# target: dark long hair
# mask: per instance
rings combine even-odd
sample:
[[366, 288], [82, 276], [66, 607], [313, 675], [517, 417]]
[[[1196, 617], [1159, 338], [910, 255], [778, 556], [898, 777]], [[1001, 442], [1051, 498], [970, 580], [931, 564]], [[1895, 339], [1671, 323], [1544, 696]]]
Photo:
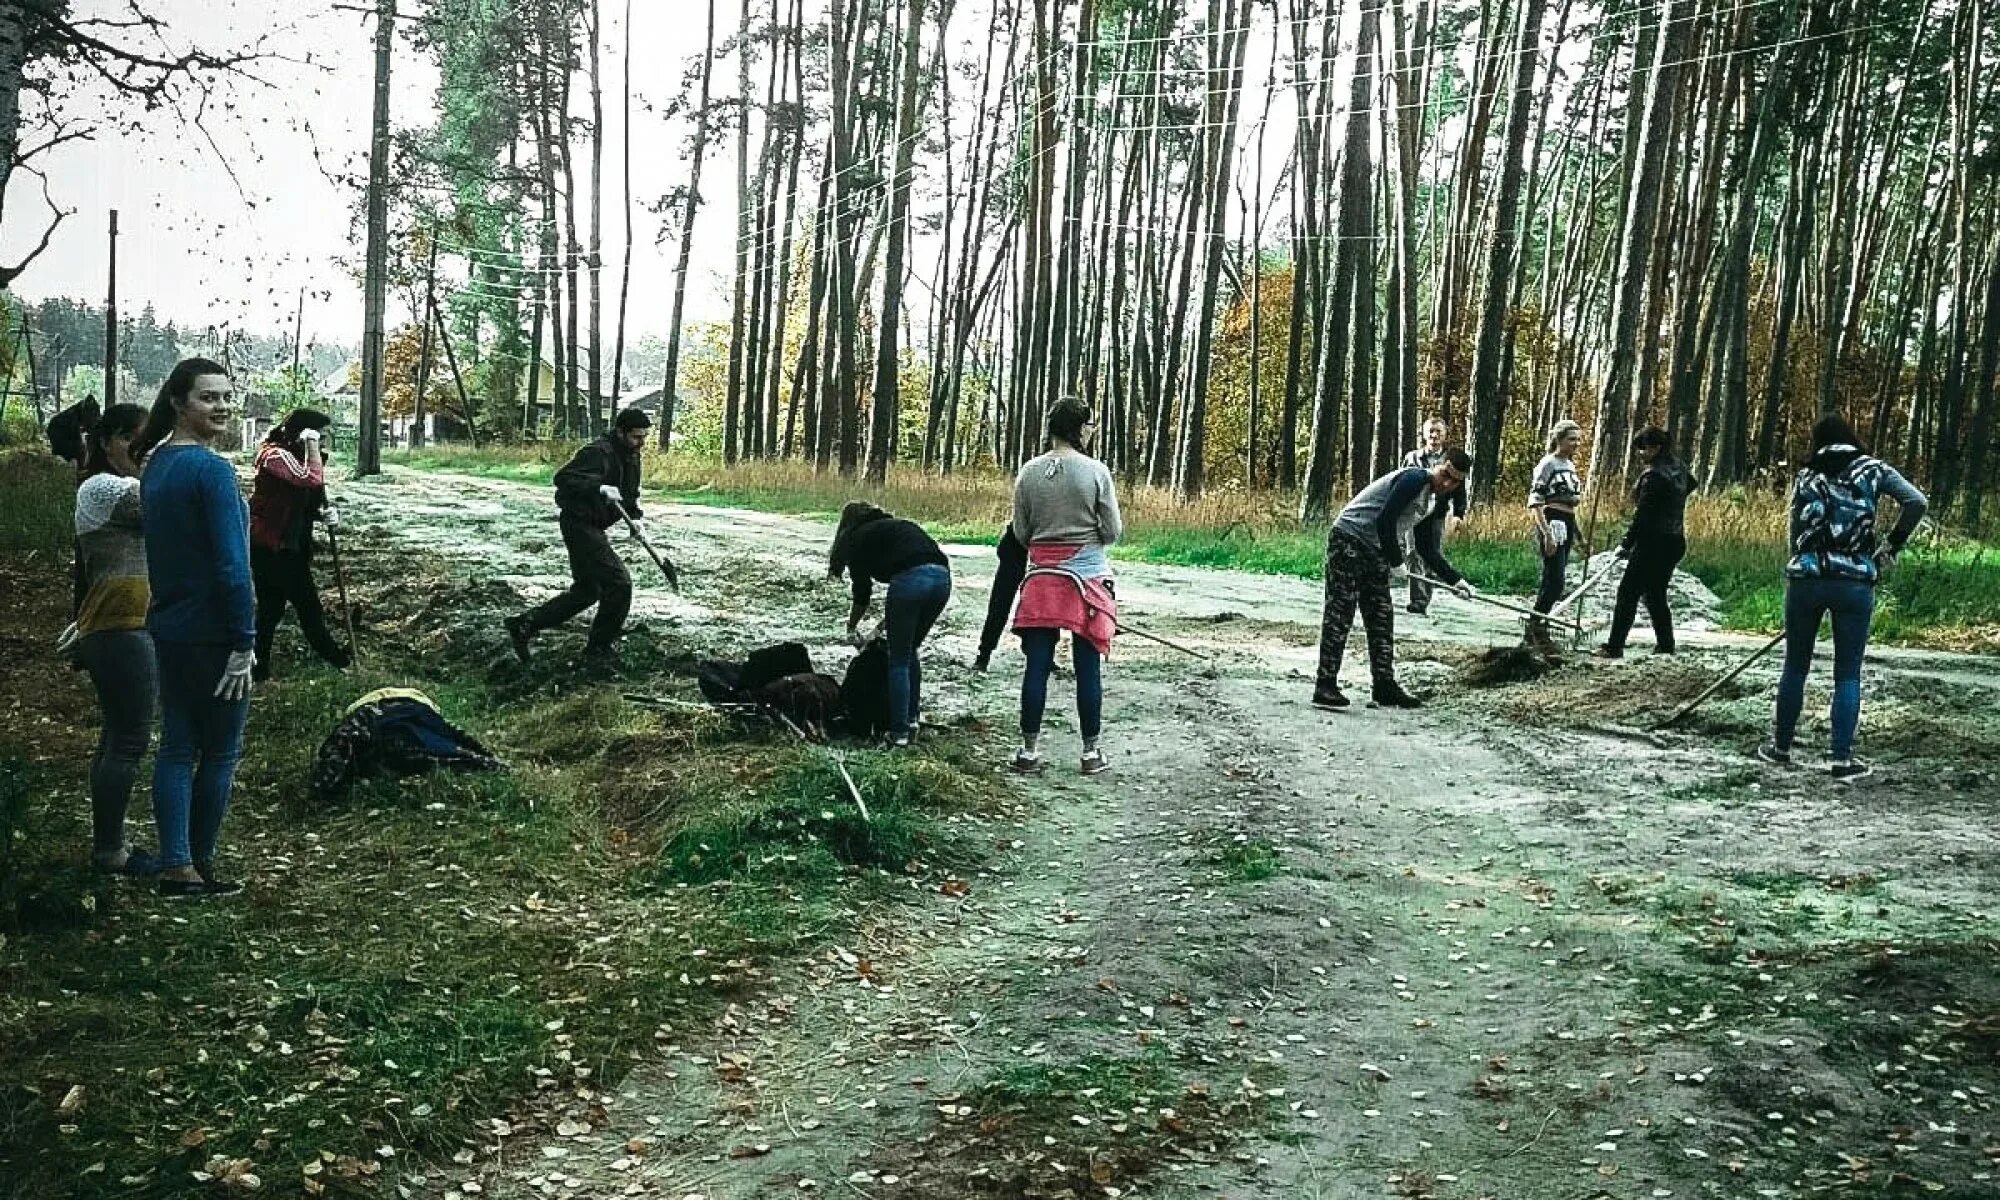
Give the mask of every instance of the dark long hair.
[[1081, 400], [1073, 397], [1065, 397], [1049, 410], [1046, 421], [1047, 435], [1050, 441], [1060, 440], [1077, 450], [1084, 451], [1082, 429], [1095, 418], [1091, 408]]
[[[85, 458], [82, 476], [86, 479], [99, 474], [112, 472], [114, 468], [109, 459], [109, 443], [112, 438], [132, 434], [139, 430], [148, 418], [147, 410], [139, 404], [113, 404], [102, 413], [85, 438]], [[133, 460], [138, 461], [136, 441], [133, 447]]]
[[1810, 450], [1802, 466], [1810, 465], [1811, 461], [1825, 448], [1835, 445], [1851, 445], [1865, 453], [1866, 449], [1852, 425], [1841, 415], [1830, 413], [1821, 417], [1814, 425], [1811, 432]]
[[204, 375], [230, 375], [224, 366], [206, 358], [190, 357], [177, 363], [160, 389], [144, 426], [131, 447], [134, 460], [142, 457], [171, 435], [178, 418], [178, 405], [188, 400], [196, 379]]
[[843, 507], [829, 554], [829, 578], [840, 579], [846, 572], [851, 552], [851, 536], [862, 527], [875, 521], [891, 519], [893, 514], [869, 502], [857, 500], [850, 502]]
[[309, 408], [300, 408], [292, 411], [280, 422], [270, 429], [263, 440], [268, 443], [276, 443], [290, 450], [296, 450], [300, 444], [302, 431], [309, 429], [324, 430], [331, 425], [332, 419], [325, 413]]

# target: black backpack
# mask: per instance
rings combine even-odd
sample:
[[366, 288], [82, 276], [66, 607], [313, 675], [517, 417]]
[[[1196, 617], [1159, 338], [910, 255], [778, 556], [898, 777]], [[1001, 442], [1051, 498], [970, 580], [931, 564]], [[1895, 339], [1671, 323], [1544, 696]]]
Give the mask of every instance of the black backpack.
[[888, 652], [886, 638], [876, 638], [867, 643], [848, 666], [840, 688], [845, 723], [850, 733], [863, 738], [871, 738], [888, 732], [895, 724], [891, 714], [888, 686]]

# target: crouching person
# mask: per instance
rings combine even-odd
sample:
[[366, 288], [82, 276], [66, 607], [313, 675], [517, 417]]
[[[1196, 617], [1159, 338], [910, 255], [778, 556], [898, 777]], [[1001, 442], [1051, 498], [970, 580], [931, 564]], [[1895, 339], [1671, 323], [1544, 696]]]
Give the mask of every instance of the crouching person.
[[[1372, 482], [1352, 499], [1336, 519], [1330, 532], [1324, 568], [1325, 596], [1314, 706], [1342, 710], [1350, 704], [1338, 685], [1339, 670], [1357, 607], [1366, 631], [1374, 703], [1386, 707], [1415, 708], [1421, 703], [1401, 688], [1394, 675], [1394, 602], [1390, 591], [1392, 568], [1409, 553], [1412, 529], [1431, 512], [1434, 504], [1464, 484], [1473, 464], [1463, 450], [1452, 450], [1434, 468], [1404, 467]], [[1433, 575], [1465, 597], [1472, 593], [1471, 587], [1434, 544], [1418, 542], [1415, 552]]]

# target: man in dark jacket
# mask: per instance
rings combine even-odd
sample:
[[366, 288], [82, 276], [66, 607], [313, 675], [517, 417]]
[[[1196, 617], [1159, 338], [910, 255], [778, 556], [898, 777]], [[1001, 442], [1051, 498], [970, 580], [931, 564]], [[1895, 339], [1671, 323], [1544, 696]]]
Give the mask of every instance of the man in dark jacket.
[[526, 663], [534, 633], [561, 624], [590, 606], [597, 605], [585, 651], [586, 659], [611, 658], [630, 607], [632, 587], [630, 575], [611, 545], [605, 531], [629, 515], [636, 524], [642, 516], [639, 503], [640, 457], [652, 423], [646, 413], [635, 408], [619, 412], [610, 431], [582, 447], [555, 476], [555, 492], [560, 514], [559, 524], [569, 559], [572, 583], [568, 590], [537, 607], [504, 622], [516, 655]]

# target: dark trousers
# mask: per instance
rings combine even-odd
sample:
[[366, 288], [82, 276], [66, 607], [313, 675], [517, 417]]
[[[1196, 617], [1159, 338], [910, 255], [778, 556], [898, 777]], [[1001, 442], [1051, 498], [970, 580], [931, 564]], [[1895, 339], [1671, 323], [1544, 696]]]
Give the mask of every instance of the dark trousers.
[[1365, 627], [1372, 680], [1377, 687], [1394, 684], [1394, 603], [1390, 588], [1390, 569], [1375, 550], [1337, 530], [1330, 535], [1325, 560], [1325, 595], [1316, 684], [1323, 689], [1336, 686], [1349, 632], [1358, 609]]
[[1005, 529], [997, 545], [998, 566], [989, 597], [987, 612], [979, 640], [978, 657], [983, 660], [990, 658], [1006, 628], [1028, 569], [1028, 555], [1026, 547], [1015, 537], [1010, 526]]
[[1622, 649], [1634, 622], [1639, 604], [1643, 601], [1653, 628], [1657, 649], [1671, 653], [1675, 648], [1675, 636], [1669, 600], [1669, 586], [1674, 570], [1686, 553], [1685, 537], [1642, 541], [1634, 546], [1617, 592], [1607, 644], [1614, 649]]
[[1409, 582], [1409, 607], [1418, 612], [1425, 612], [1432, 598], [1434, 586], [1416, 577], [1419, 573], [1428, 574], [1430, 570], [1427, 564], [1428, 557], [1442, 557], [1444, 526], [1442, 518], [1419, 521], [1412, 531], [1412, 537], [1414, 554], [1409, 564], [1411, 575]]
[[949, 568], [938, 564], [925, 564], [899, 572], [888, 583], [884, 602], [885, 626], [888, 643], [888, 685], [893, 719], [892, 733], [911, 732], [917, 727], [921, 709], [922, 671], [919, 649], [952, 595], [952, 578]]
[[1830, 757], [1835, 760], [1850, 759], [1857, 731], [1862, 699], [1861, 676], [1875, 600], [1873, 586], [1867, 582], [1833, 578], [1796, 578], [1788, 580], [1785, 599], [1785, 659], [1778, 688], [1772, 740], [1779, 749], [1790, 750], [1803, 705], [1806, 682], [1823, 616], [1831, 616], [1834, 651]]
[[1550, 510], [1545, 514], [1551, 527], [1559, 524], [1566, 527], [1567, 538], [1554, 554], [1543, 557], [1540, 584], [1533, 608], [1538, 612], [1548, 613], [1564, 595], [1567, 567], [1572, 551], [1578, 543], [1580, 530], [1574, 516], [1570, 513]]
[[558, 522], [569, 557], [572, 584], [569, 589], [525, 614], [525, 623], [531, 631], [555, 627], [593, 605], [597, 605], [588, 640], [588, 649], [609, 649], [621, 635], [630, 608], [632, 585], [627, 569], [613, 549], [605, 531], [566, 516]]
[[83, 637], [78, 647], [97, 693], [102, 722], [99, 740], [90, 765], [94, 858], [100, 865], [115, 860], [125, 849], [126, 814], [140, 763], [151, 742], [159, 684], [153, 641], [145, 630], [95, 632]]
[[320, 595], [311, 570], [311, 548], [294, 551], [275, 551], [252, 546], [250, 559], [256, 603], [255, 649], [257, 664], [255, 671], [258, 678], [266, 678], [271, 674], [273, 638], [288, 606], [296, 611], [303, 635], [320, 658], [337, 666], [345, 666], [350, 655], [338, 645], [327, 626]]
[[[1032, 628], [1019, 631], [1026, 660], [1021, 696], [1021, 726], [1025, 740], [1039, 737], [1046, 710], [1048, 688], [1062, 631], [1054, 628]], [[1076, 682], [1080, 734], [1086, 743], [1094, 743], [1101, 733], [1103, 693], [1101, 657], [1094, 643], [1072, 632], [1071, 641]]]

